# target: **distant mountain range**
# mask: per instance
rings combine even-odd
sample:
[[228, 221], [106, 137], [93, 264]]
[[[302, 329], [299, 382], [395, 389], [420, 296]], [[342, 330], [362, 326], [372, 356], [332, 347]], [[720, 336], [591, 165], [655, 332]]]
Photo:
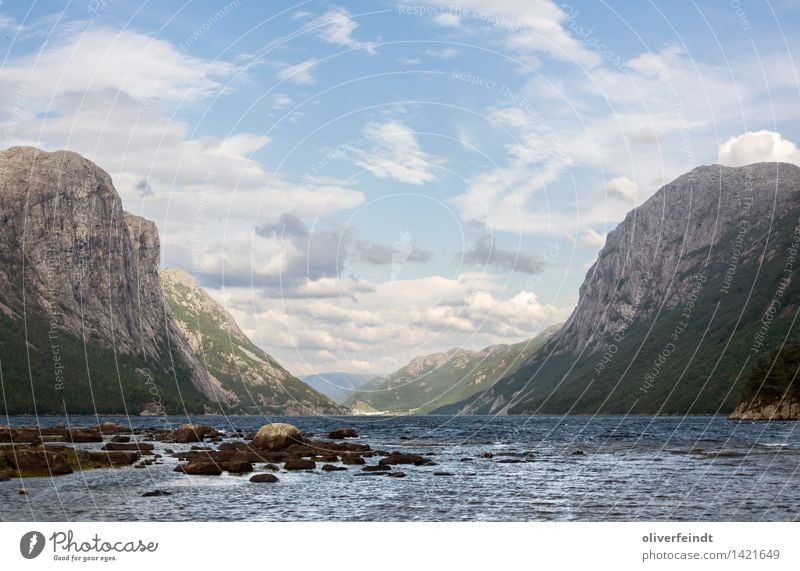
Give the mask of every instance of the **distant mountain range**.
[[447, 408], [446, 412], [465, 414], [492, 413], [525, 414], [710, 414], [731, 412], [743, 396], [743, 384], [754, 364], [783, 342], [796, 343], [800, 332], [796, 324], [800, 303], [800, 167], [784, 163], [762, 163], [736, 168], [714, 165], [697, 168], [664, 186], [609, 233], [605, 244], [580, 289], [579, 303], [565, 325], [531, 360], [484, 391]]
[[533, 339], [511, 345], [493, 345], [480, 350], [471, 350], [456, 348], [446, 352], [417, 357], [402, 368], [388, 376], [375, 378], [363, 386], [360, 391], [352, 393], [343, 403], [358, 412], [377, 412], [412, 414], [426, 414], [466, 398], [491, 386], [500, 378], [512, 373], [528, 359], [532, 357], [551, 335], [559, 329], [560, 325], [549, 328]]
[[326, 372], [310, 375], [300, 376], [301, 380], [317, 391], [327, 396], [337, 403], [341, 404], [357, 390], [377, 376], [373, 374], [364, 374], [341, 372]]

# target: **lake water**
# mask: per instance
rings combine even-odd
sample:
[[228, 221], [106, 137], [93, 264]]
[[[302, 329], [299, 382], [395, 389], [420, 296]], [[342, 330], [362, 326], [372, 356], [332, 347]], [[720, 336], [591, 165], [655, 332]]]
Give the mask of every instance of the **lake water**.
[[[373, 449], [429, 455], [438, 465], [429, 467], [399, 466], [407, 478], [357, 477], [360, 465], [340, 472], [280, 472], [278, 484], [250, 484], [248, 476], [189, 476], [172, 471], [178, 460], [164, 456], [164, 464], [135, 469], [98, 470], [58, 477], [0, 482], [0, 520], [209, 521], [327, 521], [331, 520], [366, 521], [412, 520], [431, 521], [613, 521], [617, 520], [800, 521], [800, 424], [789, 422], [739, 422], [720, 417], [311, 417], [276, 418], [206, 416], [192, 419], [224, 431], [239, 429], [252, 432], [267, 421], [287, 421], [319, 437], [338, 427], [351, 426], [362, 436], [354, 441], [368, 443]], [[69, 423], [80, 427], [107, 420], [136, 427], [175, 426], [187, 421], [186, 417], [147, 418], [71, 417]], [[13, 417], [3, 421], [17, 427], [36, 422], [30, 417]], [[157, 452], [187, 449], [191, 446], [155, 443]], [[142, 497], [143, 493], [157, 489], [172, 492], [168, 497]], [[43, 427], [66, 419], [51, 417], [39, 419]], [[29, 491], [28, 495], [18, 495], [20, 485]], [[490, 460], [481, 456], [487, 451], [494, 455]], [[449, 472], [451, 476], [436, 476], [434, 472]]]

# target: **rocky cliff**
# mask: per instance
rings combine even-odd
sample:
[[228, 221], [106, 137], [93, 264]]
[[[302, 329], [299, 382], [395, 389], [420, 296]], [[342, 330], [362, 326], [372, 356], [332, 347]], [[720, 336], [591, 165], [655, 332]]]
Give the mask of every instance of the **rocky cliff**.
[[581, 287], [578, 305], [561, 331], [529, 363], [482, 393], [456, 407], [463, 413], [632, 413], [673, 414], [731, 412], [741, 396], [743, 380], [755, 361], [775, 345], [799, 337], [795, 321], [800, 303], [797, 270], [800, 266], [800, 167], [783, 163], [762, 163], [734, 169], [716, 165], [697, 168], [668, 184], [632, 212], [610, 234]]
[[227, 401], [230, 409], [254, 414], [346, 414], [349, 410], [339, 406], [292, 375], [273, 358], [251, 342], [228, 312], [204, 291], [198, 287], [192, 275], [181, 269], [165, 269], [160, 274], [163, 291], [182, 333], [188, 340], [193, 353], [207, 369], [211, 377], [228, 395]]
[[165, 409], [169, 412], [203, 411], [206, 404], [219, 400], [224, 394], [195, 359], [166, 306], [158, 281], [159, 239], [154, 223], [123, 212], [121, 201], [108, 174], [88, 160], [72, 152], [45, 152], [31, 147], [16, 147], [0, 152], [0, 317], [3, 321], [0, 338], [0, 369], [7, 394], [6, 411], [10, 413], [31, 412], [139, 412]]

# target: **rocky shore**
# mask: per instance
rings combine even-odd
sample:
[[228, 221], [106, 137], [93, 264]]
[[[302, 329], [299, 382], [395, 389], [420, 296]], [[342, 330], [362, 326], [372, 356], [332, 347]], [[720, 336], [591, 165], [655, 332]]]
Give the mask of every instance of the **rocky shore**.
[[[262, 426], [257, 432], [246, 434], [239, 430], [219, 431], [214, 428], [198, 424], [184, 424], [175, 429], [161, 428], [132, 429], [111, 422], [89, 427], [66, 427], [62, 424], [47, 428], [31, 427], [11, 428], [0, 424], [0, 479], [59, 476], [92, 469], [129, 467], [140, 468], [164, 463], [170, 458], [177, 462], [173, 471], [188, 476], [218, 476], [224, 473], [250, 476], [249, 481], [255, 483], [272, 483], [280, 481], [278, 472], [309, 471], [333, 472], [353, 470], [360, 476], [406, 477], [404, 470], [437, 464], [429, 456], [394, 450], [375, 450], [365, 443], [351, 441], [360, 437], [353, 428], [340, 428], [329, 433], [326, 438], [316, 438], [291, 424], [272, 423]], [[474, 460], [489, 460], [492, 454], [486, 453]], [[156, 490], [149, 495], [169, 495]], [[184, 448], [175, 451], [169, 445]], [[434, 475], [446, 476], [451, 474], [442, 472]], [[154, 443], [161, 443], [158, 450]]]

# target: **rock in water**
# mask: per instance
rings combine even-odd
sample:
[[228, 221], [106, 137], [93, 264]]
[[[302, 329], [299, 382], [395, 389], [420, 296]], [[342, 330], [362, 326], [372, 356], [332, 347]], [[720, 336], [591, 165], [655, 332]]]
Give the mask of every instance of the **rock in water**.
[[262, 450], [282, 450], [288, 448], [290, 445], [302, 442], [301, 432], [296, 426], [285, 423], [271, 423], [261, 427], [256, 434], [251, 443], [252, 447]]
[[196, 424], [184, 424], [176, 429], [173, 435], [175, 442], [182, 443], [200, 442], [206, 437], [216, 436], [219, 433], [214, 429], [207, 426]]
[[284, 466], [285, 470], [314, 470], [316, 466], [315, 462], [301, 458], [293, 457], [287, 459]]
[[190, 463], [178, 465], [174, 471], [182, 472], [191, 475], [222, 475], [222, 468], [217, 464], [213, 462], [188, 462]]
[[357, 432], [352, 428], [340, 428], [329, 433], [327, 438], [331, 439], [336, 440], [348, 438], [354, 438], [358, 437]]
[[256, 474], [251, 477], [249, 481], [255, 483], [274, 483], [280, 481], [277, 477], [272, 474], [268, 473], [259, 473], [261, 474]]

